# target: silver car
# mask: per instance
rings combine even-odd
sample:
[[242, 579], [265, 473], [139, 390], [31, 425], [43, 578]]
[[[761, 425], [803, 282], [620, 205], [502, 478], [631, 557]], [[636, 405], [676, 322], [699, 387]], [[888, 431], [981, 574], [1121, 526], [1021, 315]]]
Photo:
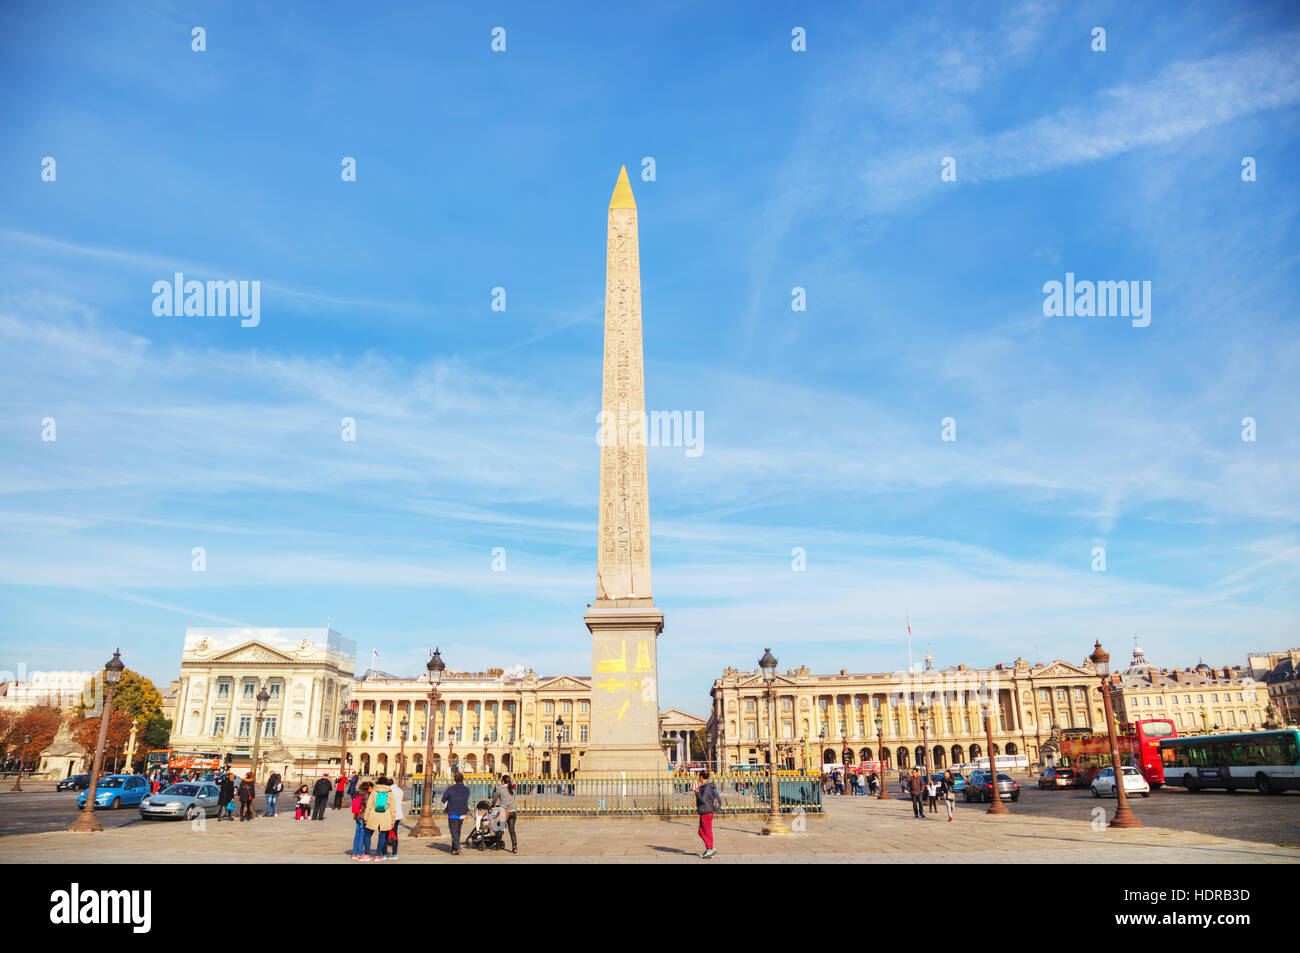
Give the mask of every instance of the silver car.
[[186, 819], [193, 820], [203, 816], [211, 816], [217, 812], [219, 804], [219, 789], [213, 782], [179, 782], [158, 793], [145, 798], [139, 808], [141, 819], [159, 818]]

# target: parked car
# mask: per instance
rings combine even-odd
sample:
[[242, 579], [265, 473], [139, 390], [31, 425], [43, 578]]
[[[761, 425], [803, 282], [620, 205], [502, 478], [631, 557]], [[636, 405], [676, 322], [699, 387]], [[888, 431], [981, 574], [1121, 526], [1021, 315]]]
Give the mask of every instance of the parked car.
[[1041, 789], [1071, 788], [1078, 786], [1079, 779], [1077, 771], [1073, 768], [1057, 767], [1046, 768], [1039, 776], [1037, 786]]
[[[1092, 781], [1091, 792], [1094, 798], [1104, 796], [1117, 797], [1113, 767], [1106, 767], [1101, 770]], [[1150, 796], [1150, 787], [1147, 781], [1136, 768], [1127, 766], [1123, 769], [1123, 783], [1126, 794], [1138, 793], [1145, 798]]]
[[215, 783], [205, 782], [184, 782], [175, 784], [156, 794], [144, 798], [139, 807], [141, 819], [158, 818], [187, 819], [192, 820], [217, 813], [219, 805], [219, 789]]
[[89, 784], [89, 774], [76, 774], [60, 780], [56, 786], [56, 791], [75, 790], [86, 790]]
[[[108, 775], [98, 780], [96, 789], [95, 808], [118, 809], [125, 806], [138, 805], [149, 793], [149, 782], [145, 777], [138, 775]], [[84, 809], [88, 792], [84, 790], [78, 799], [78, 807]]]
[[[964, 799], [968, 802], [974, 800], [982, 802], [991, 801], [993, 794], [993, 777], [991, 773], [986, 771], [976, 771], [971, 774], [963, 790]], [[1000, 799], [1008, 799], [1012, 801], [1018, 801], [1020, 793], [1018, 783], [1007, 775], [999, 772], [996, 776], [998, 795]]]

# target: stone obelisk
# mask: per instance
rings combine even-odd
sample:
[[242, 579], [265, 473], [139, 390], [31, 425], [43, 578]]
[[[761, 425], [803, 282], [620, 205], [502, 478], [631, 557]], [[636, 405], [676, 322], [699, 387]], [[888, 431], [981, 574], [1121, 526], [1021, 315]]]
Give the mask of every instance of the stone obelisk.
[[625, 167], [621, 168], [608, 211], [603, 387], [600, 426], [600, 464], [596, 600], [584, 619], [592, 637], [591, 738], [581, 762], [581, 773], [667, 770], [667, 759], [659, 743], [658, 710], [657, 639], [663, 627], [663, 614], [654, 607], [651, 588], [644, 381], [637, 211]]

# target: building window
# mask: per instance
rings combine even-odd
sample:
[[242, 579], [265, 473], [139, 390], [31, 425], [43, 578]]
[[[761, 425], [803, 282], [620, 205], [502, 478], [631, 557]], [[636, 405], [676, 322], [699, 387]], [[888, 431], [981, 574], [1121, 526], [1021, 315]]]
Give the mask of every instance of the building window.
[[748, 712], [755, 712], [757, 709], [756, 699], [752, 698], [747, 698], [745, 704], [745, 710]]
[[1040, 701], [1046, 703], [1050, 701], [1049, 689], [1043, 688], [1039, 690]]
[[437, 729], [437, 742], [441, 743], [444, 741], [445, 733], [445, 727], [440, 725]]
[[[579, 714], [588, 714], [590, 709], [589, 706], [589, 702], [585, 700], [579, 702]], [[513, 703], [510, 708], [513, 712]]]
[[1074, 699], [1077, 701], [1082, 701], [1084, 697], [1083, 689], [1080, 687], [1076, 687], [1073, 689], [1074, 695]]
[[553, 740], [553, 733], [554, 729], [552, 725], [545, 725], [543, 728], [543, 742], [546, 744], [550, 744]]
[[229, 699], [231, 685], [229, 682], [223, 681], [218, 684], [218, 699]]
[[1218, 693], [1212, 693], [1212, 703], [1219, 703], [1219, 697]]
[[561, 708], [562, 714], [572, 714], [572, 703], [569, 699], [561, 702]]
[[495, 725], [490, 727], [489, 732], [489, 739], [491, 743], [496, 743], [498, 739], [497, 735], [498, 731], [497, 727]]
[[782, 737], [785, 739], [792, 739], [793, 735], [793, 726], [791, 722], [782, 722]]
[[237, 737], [242, 738], [250, 737], [252, 717], [248, 715], [241, 715], [239, 721], [238, 726]]
[[278, 683], [271, 683], [269, 686], [269, 692], [270, 700], [274, 701], [280, 699], [281, 685]]
[[746, 739], [752, 741], [757, 739], [757, 728], [756, 724], [752, 722], [748, 722], [746, 725]]
[[212, 734], [219, 737], [224, 736], [226, 729], [226, 715], [216, 715], [214, 721]]
[[579, 742], [583, 744], [588, 743], [588, 733], [589, 729], [587, 725], [579, 725]]
[[[266, 716], [263, 721], [262, 738], [271, 738], [276, 735], [277, 723], [277, 716]], [[329, 735], [329, 721], [327, 718], [325, 733], [327, 738]]]
[[471, 743], [478, 743], [480, 740], [480, 731], [479, 727], [475, 726], [472, 730], [471, 737]]
[[571, 725], [565, 724], [561, 730], [561, 741], [568, 744], [571, 740]]
[[254, 698], [256, 690], [255, 682], [245, 681], [243, 685], [243, 696], [244, 700], [250, 700]]
[[789, 697], [782, 697], [782, 710], [787, 712], [793, 710], [793, 699]]
[[545, 701], [543, 704], [543, 710], [544, 714], [550, 715], [554, 713], [554, 705], [553, 701]]
[[1056, 697], [1058, 701], [1065, 701], [1065, 688], [1058, 688], [1056, 691]]
[[458, 744], [463, 742], [463, 726], [457, 726], [455, 729], [455, 740]]

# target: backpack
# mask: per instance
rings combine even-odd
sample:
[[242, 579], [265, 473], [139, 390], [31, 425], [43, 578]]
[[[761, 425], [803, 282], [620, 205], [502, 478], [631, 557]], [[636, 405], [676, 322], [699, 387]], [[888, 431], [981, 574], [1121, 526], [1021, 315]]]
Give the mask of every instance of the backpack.
[[375, 801], [374, 813], [384, 813], [388, 811], [389, 797], [389, 792], [385, 791], [377, 794]]

